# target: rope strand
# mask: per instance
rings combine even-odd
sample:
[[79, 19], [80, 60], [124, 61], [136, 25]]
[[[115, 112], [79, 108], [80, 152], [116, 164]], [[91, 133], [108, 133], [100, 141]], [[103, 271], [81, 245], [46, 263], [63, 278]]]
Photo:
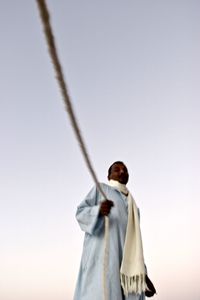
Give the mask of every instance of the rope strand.
[[39, 10], [47, 43], [49, 52], [55, 72], [56, 78], [58, 82], [63, 99], [65, 104], [65, 108], [69, 116], [71, 123], [72, 127], [74, 131], [80, 147], [87, 166], [92, 177], [100, 192], [106, 200], [106, 196], [100, 185], [93, 167], [86, 148], [78, 123], [72, 105], [67, 88], [62, 69], [58, 56], [56, 48], [55, 40], [53, 34], [50, 22], [50, 17], [45, 0], [36, 0], [38, 5]]
[[[41, 19], [49, 52], [54, 69], [56, 77], [64, 102], [66, 110], [70, 119], [73, 130], [77, 139], [83, 156], [86, 164], [91, 175], [99, 191], [105, 199], [107, 198], [98, 180], [90, 159], [78, 124], [69, 95], [63, 73], [61, 64], [60, 63], [57, 52], [56, 45], [50, 21], [50, 17], [47, 6], [45, 0], [36, 0], [40, 14]], [[109, 225], [109, 218], [105, 216], [105, 227], [104, 246], [104, 250], [103, 273], [103, 296], [104, 300], [108, 300], [107, 278], [106, 277], [108, 265], [108, 257]]]

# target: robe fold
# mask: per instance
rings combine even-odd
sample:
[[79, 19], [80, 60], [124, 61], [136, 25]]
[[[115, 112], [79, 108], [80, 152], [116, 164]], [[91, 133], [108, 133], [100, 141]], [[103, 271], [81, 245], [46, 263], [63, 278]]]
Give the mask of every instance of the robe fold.
[[[100, 205], [104, 199], [95, 186], [92, 189], [77, 208], [76, 217], [81, 228], [85, 233], [83, 248], [79, 273], [74, 296], [74, 300], [103, 300], [103, 270], [104, 248], [104, 217], [99, 215]], [[128, 220], [128, 205], [126, 197], [115, 188], [105, 184], [101, 183], [101, 186], [105, 193], [108, 199], [113, 201], [114, 205], [111, 209], [109, 216], [109, 260], [107, 268], [107, 278], [108, 296], [109, 300], [145, 300], [145, 294], [137, 295], [132, 293], [125, 297], [122, 290], [120, 282], [120, 269], [123, 253], [123, 248], [125, 240], [127, 222]]]

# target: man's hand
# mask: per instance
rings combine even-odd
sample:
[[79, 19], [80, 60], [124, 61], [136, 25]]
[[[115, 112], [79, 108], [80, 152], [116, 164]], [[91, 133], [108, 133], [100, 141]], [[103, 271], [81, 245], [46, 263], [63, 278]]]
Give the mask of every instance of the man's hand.
[[109, 200], [106, 200], [102, 202], [100, 208], [100, 215], [107, 216], [108, 216], [108, 215], [110, 212], [112, 206], [114, 206], [113, 201]]

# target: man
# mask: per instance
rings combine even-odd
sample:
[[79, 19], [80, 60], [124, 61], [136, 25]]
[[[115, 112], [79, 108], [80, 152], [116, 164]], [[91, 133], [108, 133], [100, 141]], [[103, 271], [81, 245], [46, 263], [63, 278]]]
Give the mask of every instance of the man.
[[123, 162], [117, 161], [112, 164], [108, 171], [108, 184], [101, 183], [102, 188], [107, 197], [106, 201], [95, 187], [91, 190], [82, 203], [78, 206], [76, 216], [81, 228], [85, 233], [84, 243], [80, 269], [75, 292], [74, 300], [103, 300], [103, 270], [104, 248], [104, 216], [109, 216], [109, 259], [106, 276], [108, 291], [108, 300], [145, 300], [145, 290], [147, 296], [151, 296], [155, 293], [155, 288], [152, 295], [147, 289], [146, 271], [144, 263], [142, 244], [139, 221], [139, 212], [134, 200], [126, 187], [129, 177], [127, 168]]

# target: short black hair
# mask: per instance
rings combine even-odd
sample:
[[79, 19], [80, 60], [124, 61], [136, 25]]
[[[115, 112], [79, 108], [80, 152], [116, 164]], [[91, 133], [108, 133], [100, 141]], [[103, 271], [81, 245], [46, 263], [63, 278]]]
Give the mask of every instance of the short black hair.
[[121, 164], [125, 165], [124, 162], [120, 161], [116, 161], [109, 167], [108, 172], [108, 177], [111, 175], [111, 171], [112, 167], [116, 164]]

